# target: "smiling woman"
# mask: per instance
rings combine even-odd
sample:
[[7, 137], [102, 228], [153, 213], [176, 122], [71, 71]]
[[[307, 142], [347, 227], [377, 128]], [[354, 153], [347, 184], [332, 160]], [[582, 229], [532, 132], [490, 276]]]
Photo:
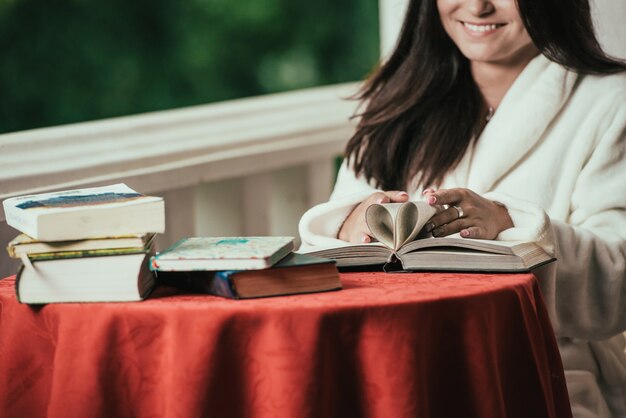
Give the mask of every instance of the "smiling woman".
[[301, 219], [300, 230], [304, 248], [329, 247], [373, 241], [364, 216], [371, 204], [423, 199], [440, 209], [424, 226], [434, 238], [457, 234], [465, 238], [536, 242], [559, 261], [542, 274], [540, 281], [560, 345], [574, 417], [626, 417], [626, 358], [625, 354], [626, 306], [626, 185], [622, 179], [626, 168], [626, 63], [606, 56], [596, 41], [588, 0], [410, 0], [399, 40], [389, 59], [367, 80], [361, 91], [362, 109], [356, 131], [346, 147], [345, 159], [329, 202], [312, 207]]

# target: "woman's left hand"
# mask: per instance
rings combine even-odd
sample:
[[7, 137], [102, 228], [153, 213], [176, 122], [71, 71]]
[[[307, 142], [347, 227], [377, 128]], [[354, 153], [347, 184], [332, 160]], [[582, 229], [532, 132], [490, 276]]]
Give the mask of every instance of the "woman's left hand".
[[506, 208], [500, 204], [482, 197], [469, 189], [460, 188], [436, 190], [428, 189], [424, 191], [425, 200], [431, 205], [448, 205], [448, 208], [433, 216], [425, 227], [427, 232], [432, 232], [433, 236], [440, 237], [458, 233], [464, 238], [495, 239], [499, 233], [514, 226]]

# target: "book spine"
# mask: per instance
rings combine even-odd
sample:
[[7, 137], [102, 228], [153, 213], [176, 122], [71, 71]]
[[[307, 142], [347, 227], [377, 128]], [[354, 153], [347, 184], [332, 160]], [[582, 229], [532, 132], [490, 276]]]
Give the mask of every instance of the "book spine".
[[24, 269], [24, 265], [21, 265], [17, 273], [15, 281], [15, 289], [16, 297], [19, 303], [23, 303], [20, 296], [19, 287], [21, 279], [22, 274]]
[[221, 271], [215, 273], [213, 277], [210, 281], [209, 288], [209, 293], [218, 296], [234, 299], [239, 299], [235, 288], [231, 278], [233, 271]]
[[105, 256], [123, 255], [143, 253], [147, 254], [150, 253], [150, 249], [142, 248], [120, 248], [118, 249], [109, 249], [87, 250], [66, 251], [62, 251], [42, 253], [34, 253], [28, 254], [29, 258], [34, 261], [73, 258], [98, 257]]

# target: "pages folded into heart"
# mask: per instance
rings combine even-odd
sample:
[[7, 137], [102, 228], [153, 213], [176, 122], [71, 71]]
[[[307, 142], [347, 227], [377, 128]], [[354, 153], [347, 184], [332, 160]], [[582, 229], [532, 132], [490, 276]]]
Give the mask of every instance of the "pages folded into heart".
[[416, 239], [420, 234], [424, 226], [432, 216], [438, 212], [437, 207], [431, 206], [425, 202], [415, 202], [374, 204], [369, 206], [366, 212], [366, 222], [374, 238], [394, 251], [398, 250], [404, 245]]

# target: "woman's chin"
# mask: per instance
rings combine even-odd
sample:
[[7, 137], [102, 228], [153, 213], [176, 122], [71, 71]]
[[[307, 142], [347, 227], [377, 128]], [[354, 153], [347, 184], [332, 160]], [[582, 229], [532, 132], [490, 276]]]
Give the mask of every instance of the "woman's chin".
[[482, 63], [491, 63], [495, 64], [502, 61], [502, 57], [498, 54], [491, 51], [462, 51], [464, 56], [471, 62]]

